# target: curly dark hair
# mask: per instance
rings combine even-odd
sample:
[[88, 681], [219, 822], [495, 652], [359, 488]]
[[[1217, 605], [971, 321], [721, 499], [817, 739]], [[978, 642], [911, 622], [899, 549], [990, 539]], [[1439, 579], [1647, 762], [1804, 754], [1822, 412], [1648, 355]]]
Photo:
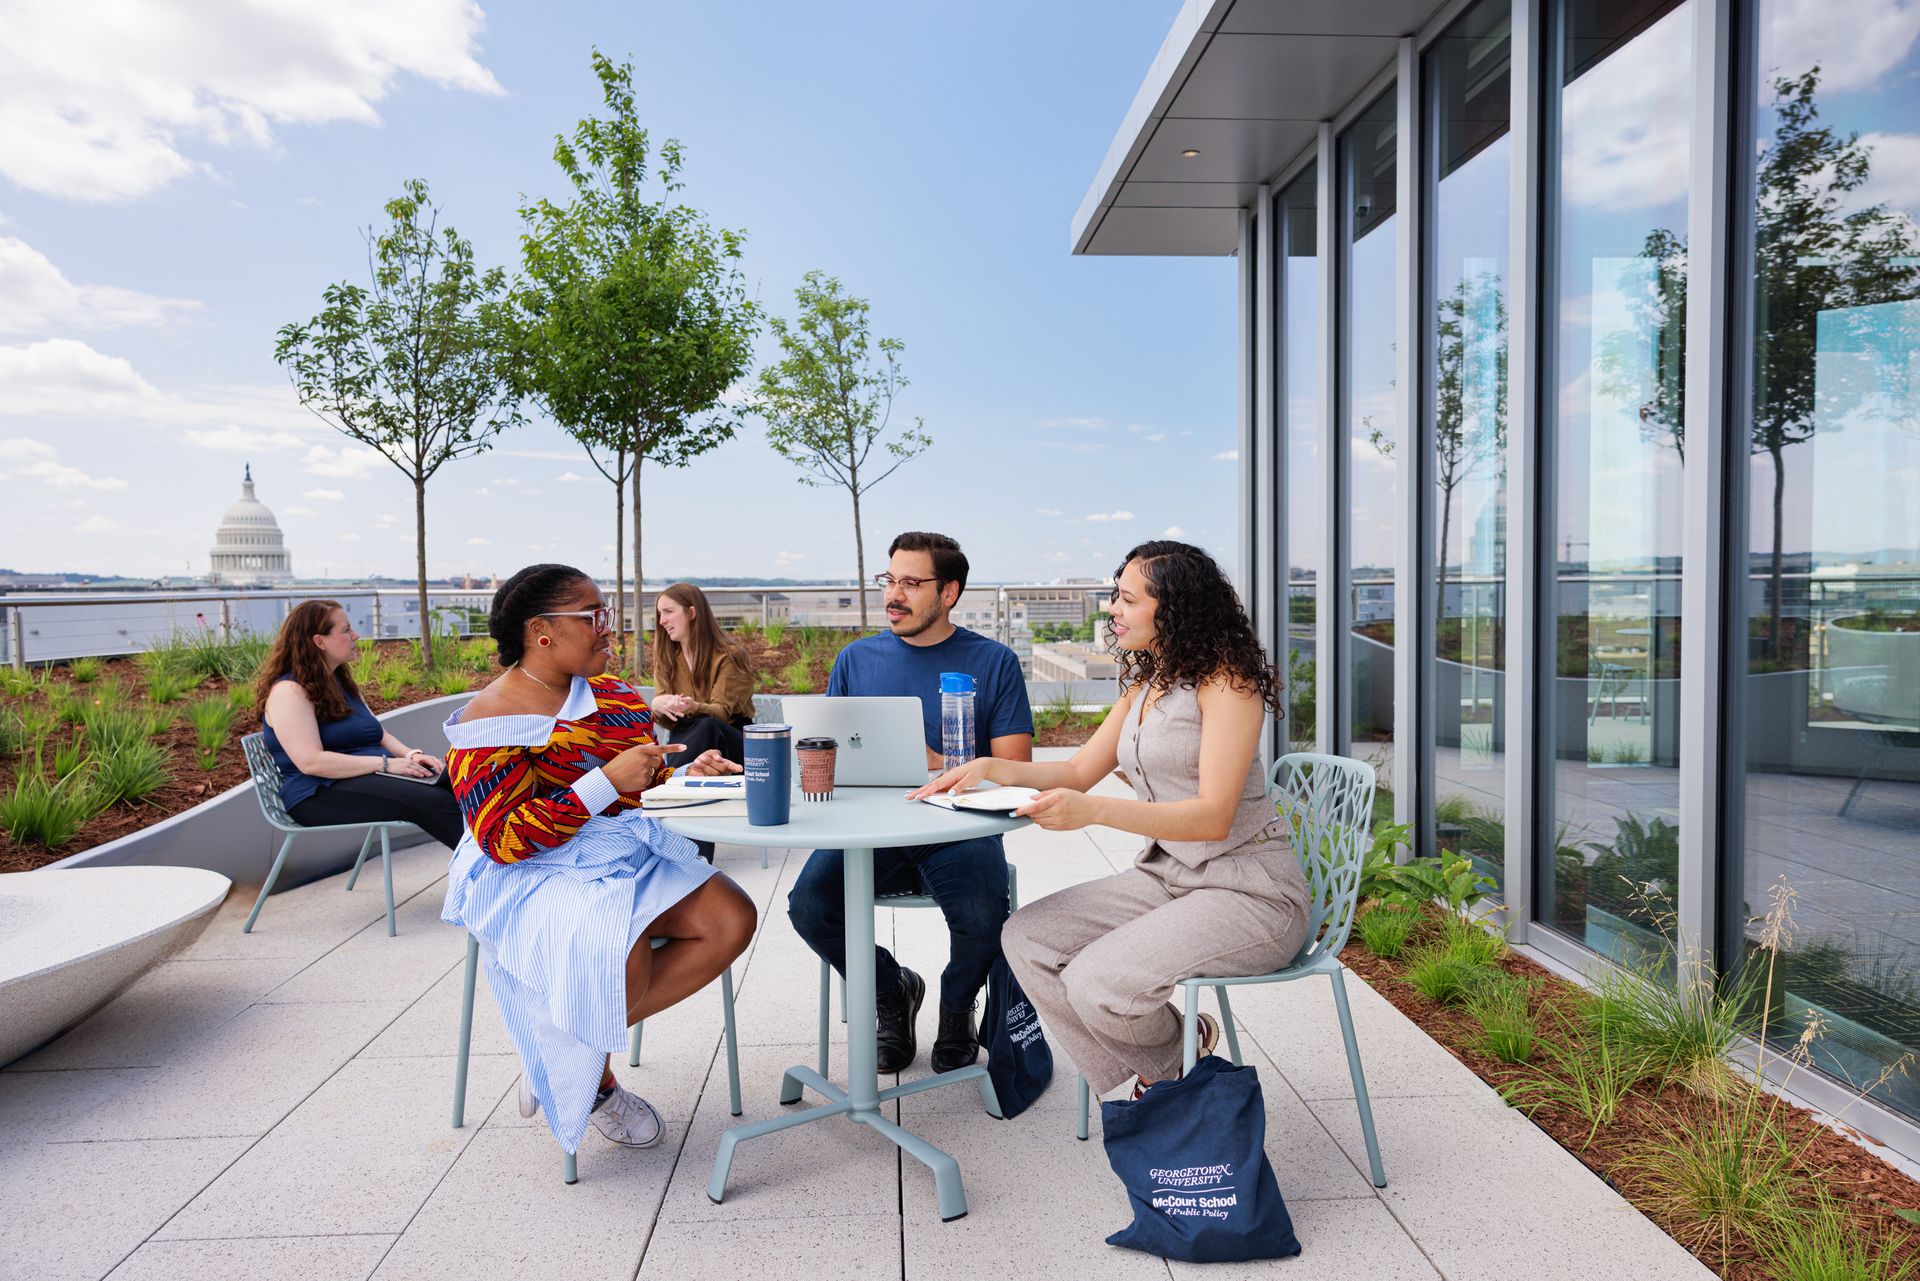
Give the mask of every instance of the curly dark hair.
[[571, 565], [543, 563], [529, 566], [512, 575], [496, 589], [488, 621], [488, 633], [496, 643], [499, 662], [507, 668], [517, 664], [524, 655], [526, 626], [532, 616], [558, 608], [578, 583], [591, 580], [587, 574]]
[[1281, 684], [1229, 579], [1209, 554], [1197, 546], [1170, 540], [1152, 540], [1130, 550], [1115, 573], [1116, 580], [1128, 564], [1137, 563], [1155, 601], [1155, 641], [1149, 649], [1129, 651], [1114, 647], [1122, 684], [1151, 686], [1164, 691], [1176, 686], [1193, 688], [1221, 676], [1235, 689], [1256, 694], [1272, 714], [1281, 716]]

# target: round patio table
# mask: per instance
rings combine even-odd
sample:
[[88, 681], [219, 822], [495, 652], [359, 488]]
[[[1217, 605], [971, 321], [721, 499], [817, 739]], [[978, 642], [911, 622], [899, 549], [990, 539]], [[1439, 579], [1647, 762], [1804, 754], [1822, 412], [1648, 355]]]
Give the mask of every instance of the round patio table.
[[1028, 824], [1029, 820], [978, 812], [954, 811], [906, 799], [901, 787], [838, 788], [829, 802], [808, 802], [795, 790], [788, 824], [752, 827], [744, 817], [714, 818], [678, 817], [662, 821], [668, 829], [689, 838], [733, 845], [843, 849], [847, 970], [848, 1084], [844, 1091], [807, 1064], [789, 1067], [782, 1082], [781, 1103], [799, 1102], [804, 1086], [830, 1102], [787, 1116], [732, 1127], [722, 1135], [708, 1190], [713, 1202], [722, 1202], [733, 1153], [740, 1142], [800, 1125], [844, 1115], [881, 1133], [933, 1170], [941, 1219], [953, 1220], [966, 1214], [966, 1200], [958, 1164], [952, 1156], [880, 1115], [879, 1104], [902, 1096], [976, 1079], [988, 1114], [999, 1117], [999, 1105], [985, 1066], [976, 1064], [882, 1090], [877, 1073], [873, 853], [874, 849], [951, 842], [1005, 833]]

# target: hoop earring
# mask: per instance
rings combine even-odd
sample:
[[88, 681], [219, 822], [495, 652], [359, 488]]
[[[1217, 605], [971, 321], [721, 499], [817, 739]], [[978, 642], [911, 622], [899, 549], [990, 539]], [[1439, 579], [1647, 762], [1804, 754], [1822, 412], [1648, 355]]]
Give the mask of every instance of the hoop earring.
[[550, 640], [547, 636], [542, 636], [537, 639], [537, 643], [542, 647], [546, 647], [550, 645]]

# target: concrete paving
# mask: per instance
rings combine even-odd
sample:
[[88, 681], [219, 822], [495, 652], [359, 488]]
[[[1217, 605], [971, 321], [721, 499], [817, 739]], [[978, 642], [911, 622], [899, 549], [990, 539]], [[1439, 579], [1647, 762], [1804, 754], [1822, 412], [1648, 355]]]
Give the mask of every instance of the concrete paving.
[[[986, 1118], [969, 1086], [909, 1096], [886, 1111], [961, 1161], [971, 1213], [941, 1224], [930, 1175], [878, 1136], [842, 1122], [821, 1123], [742, 1145], [723, 1206], [704, 1195], [715, 1147], [729, 1117], [717, 994], [704, 993], [648, 1023], [642, 1067], [615, 1070], [663, 1112], [669, 1137], [651, 1151], [620, 1150], [589, 1130], [575, 1186], [562, 1183], [561, 1155], [542, 1124], [522, 1122], [511, 1102], [519, 1067], [483, 985], [476, 1009], [466, 1126], [449, 1125], [464, 938], [437, 921], [446, 851], [430, 845], [395, 855], [400, 937], [387, 939], [377, 877], [346, 894], [341, 876], [275, 896], [250, 937], [239, 932], [252, 896], [236, 890], [198, 942], [56, 1042], [0, 1073], [0, 1278], [519, 1278], [1053, 1277], [1555, 1278], [1607, 1273], [1647, 1281], [1712, 1275], [1358, 980], [1348, 981], [1390, 1186], [1372, 1189], [1330, 998], [1323, 982], [1236, 991], [1243, 1049], [1265, 1086], [1269, 1151], [1306, 1252], [1298, 1260], [1245, 1265], [1177, 1265], [1103, 1244], [1129, 1215], [1100, 1143], [1073, 1139], [1073, 1067], [1060, 1055], [1054, 1084], [1032, 1109], [1009, 1123]], [[785, 920], [784, 899], [804, 852], [760, 868], [757, 850], [721, 847], [718, 861], [761, 905], [762, 927], [736, 969], [745, 1120], [774, 1116], [783, 1067], [812, 1060], [818, 967]], [[1055, 834], [1027, 828], [1007, 840], [1026, 900], [1127, 866], [1138, 839], [1108, 830]], [[943, 964], [946, 938], [936, 912], [881, 912], [876, 929], [908, 964], [932, 976]], [[905, 1077], [923, 1074], [936, 1013], [922, 1010], [922, 1056]], [[844, 1034], [836, 1018], [833, 1074], [843, 1072]]]

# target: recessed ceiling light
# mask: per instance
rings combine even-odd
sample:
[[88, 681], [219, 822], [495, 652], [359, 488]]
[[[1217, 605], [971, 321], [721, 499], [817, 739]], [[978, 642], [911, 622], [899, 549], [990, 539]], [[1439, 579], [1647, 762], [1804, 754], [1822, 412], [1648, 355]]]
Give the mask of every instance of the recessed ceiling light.
[[1190, 148], [1182, 150], [1180, 154], [1185, 158], [1193, 158], [1197, 157], [1201, 154], [1199, 150]]

